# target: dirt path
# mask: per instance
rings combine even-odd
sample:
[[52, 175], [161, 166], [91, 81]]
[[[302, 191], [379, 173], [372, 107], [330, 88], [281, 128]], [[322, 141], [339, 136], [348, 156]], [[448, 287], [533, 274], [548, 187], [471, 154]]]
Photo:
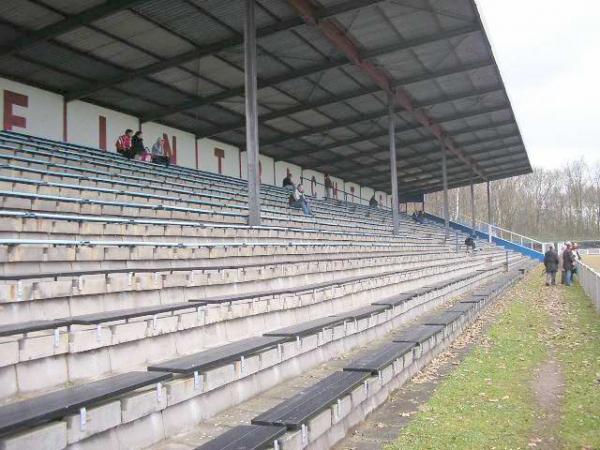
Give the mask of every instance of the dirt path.
[[556, 435], [561, 417], [561, 409], [565, 386], [564, 376], [561, 364], [556, 358], [556, 352], [553, 346], [553, 338], [563, 327], [562, 317], [566, 314], [566, 304], [563, 300], [561, 294], [563, 287], [551, 287], [543, 306], [548, 312], [552, 320], [551, 329], [549, 329], [544, 337], [549, 347], [549, 357], [538, 368], [532, 386], [538, 408], [538, 412], [529, 443], [529, 448], [538, 448], [546, 450], [553, 450], [561, 448], [560, 443]]

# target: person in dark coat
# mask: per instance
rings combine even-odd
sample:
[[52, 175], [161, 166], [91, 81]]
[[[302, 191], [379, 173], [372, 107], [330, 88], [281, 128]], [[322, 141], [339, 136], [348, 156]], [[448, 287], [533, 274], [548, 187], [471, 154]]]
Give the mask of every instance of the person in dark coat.
[[468, 253], [471, 252], [469, 251], [475, 252], [476, 248], [476, 245], [473, 237], [472, 236], [468, 236], [465, 240], [464, 244], [465, 244], [467, 254]]
[[282, 187], [288, 191], [290, 192], [294, 192], [296, 188], [293, 181], [292, 180], [292, 174], [288, 173], [282, 182]]
[[143, 141], [143, 135], [141, 131], [137, 131], [134, 135], [132, 139], [132, 149], [134, 156], [135, 154], [135, 159], [141, 159], [142, 155], [147, 152], [146, 148]]
[[557, 253], [552, 245], [550, 245], [544, 256], [544, 263], [546, 271], [546, 286], [556, 285], [556, 274], [558, 270], [559, 264], [559, 258]]
[[563, 262], [563, 269], [565, 272], [565, 282], [566, 286], [571, 286], [573, 273], [574, 264], [574, 260], [571, 242], [567, 243], [567, 244], [562, 256]]

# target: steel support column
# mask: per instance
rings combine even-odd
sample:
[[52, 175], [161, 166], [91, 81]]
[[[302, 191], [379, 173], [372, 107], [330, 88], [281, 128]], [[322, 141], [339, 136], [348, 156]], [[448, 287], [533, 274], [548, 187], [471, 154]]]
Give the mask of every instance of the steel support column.
[[447, 161], [446, 148], [445, 143], [443, 137], [440, 141], [442, 164], [442, 172], [443, 194], [443, 208], [445, 228], [445, 236], [446, 242], [449, 238], [449, 214], [448, 191], [447, 166]]
[[490, 181], [487, 181], [486, 186], [487, 196], [487, 200], [488, 226], [488, 242], [492, 243], [492, 221], [493, 217], [492, 216], [491, 195], [491, 190]]
[[251, 227], [260, 225], [260, 190], [259, 167], [258, 119], [257, 106], [257, 84], [256, 61], [256, 39], [255, 16], [255, 0], [246, 0], [246, 9], [244, 33], [244, 48], [245, 96], [246, 130], [247, 169], [248, 177], [248, 223]]
[[471, 212], [471, 223], [472, 235], [475, 236], [476, 234], [476, 218], [475, 203], [474, 182], [474, 177], [472, 174], [470, 180]]
[[389, 115], [388, 119], [389, 143], [390, 171], [391, 180], [392, 200], [393, 235], [399, 235], [399, 204], [398, 187], [397, 164], [396, 152], [395, 133], [395, 123], [394, 100], [394, 96], [390, 94], [388, 97], [388, 111]]

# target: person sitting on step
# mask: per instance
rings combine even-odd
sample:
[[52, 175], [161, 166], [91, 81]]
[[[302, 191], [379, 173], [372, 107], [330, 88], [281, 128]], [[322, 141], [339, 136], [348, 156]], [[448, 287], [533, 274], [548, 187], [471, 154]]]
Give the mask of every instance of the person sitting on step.
[[290, 206], [294, 208], [298, 208], [303, 210], [305, 216], [312, 216], [313, 214], [311, 208], [307, 199], [304, 193], [304, 189], [302, 184], [299, 184], [294, 191], [290, 196]]

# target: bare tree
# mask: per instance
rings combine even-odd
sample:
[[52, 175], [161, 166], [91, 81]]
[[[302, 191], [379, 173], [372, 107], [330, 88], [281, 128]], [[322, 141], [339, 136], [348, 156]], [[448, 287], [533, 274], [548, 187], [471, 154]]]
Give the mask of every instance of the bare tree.
[[[532, 174], [492, 182], [492, 213], [494, 224], [542, 240], [569, 239], [597, 239], [600, 235], [600, 161], [591, 166], [587, 165], [584, 160], [569, 162], [562, 170], [553, 170], [536, 168]], [[470, 190], [468, 186], [450, 191], [450, 198], [454, 199], [453, 218], [462, 210], [462, 220], [468, 224], [470, 220]], [[484, 185], [475, 186], [476, 220], [487, 222], [487, 209], [486, 190]], [[440, 215], [443, 209], [441, 192], [426, 195], [426, 203], [428, 211]]]

